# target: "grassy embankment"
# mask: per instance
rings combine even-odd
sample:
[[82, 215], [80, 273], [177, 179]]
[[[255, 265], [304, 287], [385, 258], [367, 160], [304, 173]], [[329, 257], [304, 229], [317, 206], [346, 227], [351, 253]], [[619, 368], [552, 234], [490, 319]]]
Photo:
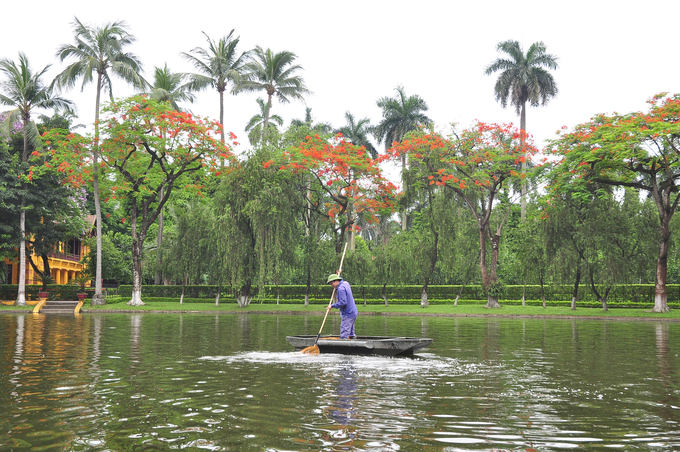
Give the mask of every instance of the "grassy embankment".
[[[425, 309], [417, 305], [368, 305], [358, 304], [360, 315], [465, 316], [528, 316], [541, 317], [545, 316], [572, 317], [587, 317], [671, 319], [680, 320], [680, 310], [672, 310], [668, 313], [652, 313], [651, 309], [623, 308], [612, 308], [607, 311], [597, 308], [578, 308], [572, 311], [569, 307], [547, 307], [506, 305], [499, 309], [490, 309], [481, 305], [460, 305], [455, 307], [450, 305], [431, 305]], [[220, 303], [219, 307], [211, 303], [185, 303], [180, 306], [179, 301], [147, 302], [145, 306], [132, 307], [125, 304], [128, 300], [121, 297], [118, 303], [115, 298], [110, 298], [105, 306], [91, 306], [86, 302], [82, 310], [86, 312], [135, 312], [195, 312], [262, 313], [305, 313], [323, 315], [325, 306], [319, 305], [304, 306], [303, 304], [267, 304], [253, 303], [245, 308], [239, 308], [236, 303]], [[31, 311], [34, 306], [20, 307], [0, 305], [0, 311]], [[332, 312], [337, 315], [337, 310]]]

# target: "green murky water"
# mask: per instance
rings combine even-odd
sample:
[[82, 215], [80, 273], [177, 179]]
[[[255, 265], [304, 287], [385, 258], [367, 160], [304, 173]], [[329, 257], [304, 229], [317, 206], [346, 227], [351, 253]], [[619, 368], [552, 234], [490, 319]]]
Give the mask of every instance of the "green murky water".
[[[413, 358], [357, 357], [337, 355], [308, 356], [293, 352], [284, 336], [292, 334], [317, 334], [322, 318], [318, 316], [179, 314], [86, 314], [78, 316], [0, 314], [0, 450], [100, 450], [349, 451], [588, 450], [680, 450], [680, 323], [647, 322], [387, 317], [359, 317], [357, 334], [432, 337], [435, 343]], [[336, 317], [329, 319], [325, 332], [339, 331]]]

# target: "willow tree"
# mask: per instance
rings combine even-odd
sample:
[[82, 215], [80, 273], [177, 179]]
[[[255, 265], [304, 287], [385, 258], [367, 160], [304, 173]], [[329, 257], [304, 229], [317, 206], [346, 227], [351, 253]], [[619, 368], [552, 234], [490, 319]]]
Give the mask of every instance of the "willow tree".
[[262, 293], [266, 284], [280, 284], [286, 267], [294, 266], [291, 257], [295, 255], [295, 248], [301, 235], [300, 225], [296, 217], [297, 209], [291, 207], [291, 202], [295, 196], [293, 182], [287, 173], [276, 171], [274, 167], [266, 167], [261, 163], [270, 159], [274, 151], [265, 146], [257, 149], [246, 155], [244, 160], [224, 177], [215, 194], [215, 221], [213, 231], [213, 276], [220, 284], [224, 274], [228, 277], [240, 308], [249, 305], [256, 292]]

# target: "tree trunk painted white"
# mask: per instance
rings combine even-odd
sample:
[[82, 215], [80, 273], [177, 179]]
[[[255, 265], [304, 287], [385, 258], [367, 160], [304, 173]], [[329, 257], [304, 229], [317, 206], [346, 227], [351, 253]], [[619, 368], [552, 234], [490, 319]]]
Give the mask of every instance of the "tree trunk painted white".
[[498, 301], [498, 298], [493, 296], [490, 296], [490, 294], [487, 298], [487, 303], [486, 307], [489, 308], [501, 308], [501, 306]]
[[19, 272], [18, 291], [17, 298], [15, 302], [15, 306], [26, 306], [25, 285], [26, 266], [25, 239], [25, 212], [24, 208], [25, 202], [23, 199], [21, 203], [22, 209], [20, 215], [20, 236], [21, 236], [19, 248]]
[[604, 297], [600, 299], [601, 305], [602, 303], [603, 311], [608, 311], [607, 302], [606, 297]]
[[252, 296], [238, 295], [237, 300], [238, 306], [241, 307], [245, 307], [249, 306], [250, 302], [251, 302], [253, 297]]
[[[521, 164], [522, 181], [521, 182], [521, 220], [524, 221], [526, 217], [526, 200], [527, 194], [526, 171], [526, 154], [524, 155], [525, 159]], [[526, 132], [526, 103], [523, 103], [521, 111], [520, 122], [520, 127], [522, 131]], [[522, 142], [524, 142], [524, 138], [522, 138]]]
[[428, 297], [427, 292], [427, 288], [424, 286], [421, 293], [421, 307], [424, 308], [428, 307], [429, 305]]
[[136, 209], [133, 208], [131, 217], [132, 235], [133, 239], [132, 248], [132, 253], [133, 267], [132, 276], [133, 282], [132, 299], [126, 304], [130, 306], [142, 306], [146, 304], [142, 302], [141, 296], [142, 288], [142, 249], [144, 238], [141, 234], [137, 236], [136, 213]]
[[670, 215], [667, 215], [666, 218], [662, 218], [661, 225], [661, 236], [659, 246], [659, 255], [657, 260], [656, 283], [655, 288], [654, 307], [652, 312], [669, 312], [670, 310], [667, 304], [667, 266], [670, 237], [671, 236], [669, 222], [670, 224]]
[[[138, 289], [134, 288], [134, 283], [133, 285], [132, 296], [130, 301], [127, 302], [127, 305], [132, 306], [142, 306], [146, 304], [142, 302], [141, 297], [141, 289]], [[133, 282], [135, 278], [134, 272], [133, 273]], [[141, 285], [141, 280], [140, 282], [140, 287]]]
[[[21, 201], [20, 224], [19, 264], [18, 289], [17, 298], [15, 302], [15, 306], [26, 306], [25, 284], [26, 272], [26, 219], [26, 213], [25, 215], [26, 200], [22, 195]], [[28, 141], [27, 137], [28, 119], [24, 117], [23, 124], [23, 145], [22, 162], [27, 162], [28, 156]], [[25, 188], [25, 183], [21, 185]]]
[[98, 81], [96, 99], [95, 122], [95, 140], [93, 152], [93, 187], [96, 222], [96, 253], [95, 276], [95, 292], [92, 297], [91, 301], [91, 305], [104, 305], [106, 302], [102, 292], [102, 219], [99, 189], [98, 159], [99, 155], [98, 147], [99, 141], [99, 118], [100, 98], [102, 82], [102, 74], [98, 72]]

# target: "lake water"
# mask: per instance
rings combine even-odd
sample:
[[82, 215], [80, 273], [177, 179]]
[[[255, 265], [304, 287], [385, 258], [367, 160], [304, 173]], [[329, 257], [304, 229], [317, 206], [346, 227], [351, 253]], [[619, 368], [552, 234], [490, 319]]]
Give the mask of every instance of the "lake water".
[[[317, 333], [323, 317], [298, 315], [139, 314], [84, 314], [79, 316], [0, 314], [0, 450], [69, 450], [359, 451], [584, 450], [680, 450], [680, 324], [659, 322], [359, 316], [357, 334], [432, 337], [435, 342], [412, 358], [358, 357], [335, 355], [310, 356], [294, 352], [284, 338], [288, 335]], [[324, 333], [339, 332], [339, 320], [335, 315], [328, 320]]]

